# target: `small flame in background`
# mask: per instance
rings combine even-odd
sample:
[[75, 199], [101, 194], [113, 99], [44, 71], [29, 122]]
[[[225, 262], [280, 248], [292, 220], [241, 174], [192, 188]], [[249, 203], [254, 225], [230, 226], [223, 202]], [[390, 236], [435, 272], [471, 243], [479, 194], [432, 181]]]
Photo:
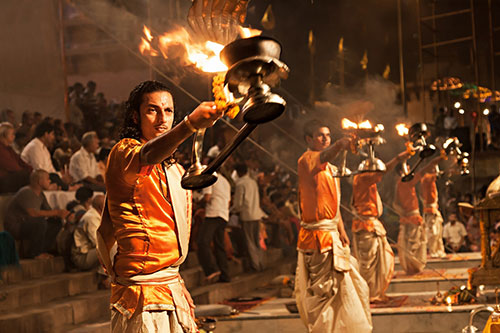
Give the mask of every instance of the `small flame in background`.
[[343, 118], [341, 122], [342, 129], [356, 129], [358, 128], [358, 124], [353, 122], [346, 118]]
[[371, 129], [372, 127], [372, 125], [369, 120], [366, 120], [358, 124], [357, 128], [360, 129]]
[[[143, 32], [143, 36], [139, 45], [140, 54], [156, 57], [161, 54], [163, 58], [168, 59], [173, 48], [180, 47], [185, 49], [186, 59], [187, 63], [195, 66], [204, 72], [214, 73], [219, 72], [224, 72], [228, 70], [227, 66], [222, 63], [219, 57], [220, 53], [224, 47], [224, 45], [209, 41], [202, 43], [193, 42], [188, 32], [185, 28], [181, 27], [173, 31], [165, 33], [157, 37], [153, 36], [150, 29], [144, 25]], [[263, 32], [261, 30], [240, 27], [240, 34], [242, 38], [247, 38], [259, 35]]]
[[382, 124], [378, 124], [374, 126], [373, 126], [369, 120], [366, 120], [362, 122], [358, 123], [353, 122], [346, 118], [342, 118], [341, 125], [343, 129], [358, 129], [365, 130], [372, 129], [375, 133], [381, 132], [384, 130], [384, 126]]
[[406, 124], [402, 123], [400, 123], [395, 126], [395, 127], [398, 133], [398, 135], [403, 136], [404, 136], [408, 135], [409, 131], [409, 130]]

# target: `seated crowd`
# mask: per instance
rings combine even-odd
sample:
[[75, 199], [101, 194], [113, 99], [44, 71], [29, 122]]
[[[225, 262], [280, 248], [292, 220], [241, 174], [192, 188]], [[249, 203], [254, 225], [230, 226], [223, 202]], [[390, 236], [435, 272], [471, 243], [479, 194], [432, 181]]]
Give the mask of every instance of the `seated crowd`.
[[[85, 89], [82, 84], [76, 84], [70, 88], [70, 122], [65, 123], [60, 120], [25, 111], [19, 124], [11, 110], [3, 111], [0, 126], [0, 157], [5, 162], [0, 165], [0, 193], [12, 195], [4, 217], [4, 229], [16, 239], [21, 257], [42, 259], [61, 254], [68, 269], [88, 270], [99, 266], [96, 254], [96, 233], [105, 199], [104, 195], [105, 189], [103, 176], [107, 156], [116, 141], [115, 125], [111, 122], [121, 106], [107, 104], [102, 94], [95, 94], [95, 85], [90, 81]], [[253, 148], [244, 144], [224, 165], [219, 172], [219, 181], [211, 187], [197, 193], [193, 205], [194, 224], [192, 230], [191, 245], [192, 249], [202, 249], [198, 254], [208, 281], [229, 281], [228, 260], [242, 261], [248, 272], [265, 270], [264, 251], [271, 247], [282, 248], [288, 254], [294, 254], [299, 223], [297, 197], [291, 175], [263, 160]], [[51, 207], [44, 192], [53, 190], [74, 193], [75, 199], [63, 207]], [[187, 168], [190, 162], [190, 145], [183, 145], [176, 154], [176, 158]], [[223, 140], [209, 150], [208, 155], [213, 157], [224, 144]]]

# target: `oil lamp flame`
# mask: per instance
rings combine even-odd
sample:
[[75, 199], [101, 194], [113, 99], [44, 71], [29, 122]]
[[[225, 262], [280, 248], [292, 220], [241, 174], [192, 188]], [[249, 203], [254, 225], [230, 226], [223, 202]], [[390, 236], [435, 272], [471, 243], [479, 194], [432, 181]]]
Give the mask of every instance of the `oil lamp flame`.
[[241, 38], [249, 38], [257, 36], [260, 36], [262, 33], [262, 31], [257, 29], [247, 28], [240, 26], [239, 27], [239, 33]]
[[185, 51], [185, 60], [189, 65], [193, 65], [204, 72], [214, 73], [227, 71], [227, 67], [220, 60], [219, 55], [224, 46], [220, 44], [210, 41], [203, 43], [197, 43], [192, 41], [187, 30], [182, 27], [170, 32], [165, 33], [156, 38], [158, 42], [155, 44], [151, 43], [155, 38], [148, 27], [144, 25], [143, 32], [144, 36], [142, 37], [139, 47], [141, 54], [157, 57], [161, 54], [165, 59], [169, 58], [171, 48], [183, 48]]
[[409, 128], [403, 123], [399, 123], [401, 124], [397, 124], [395, 127], [398, 133], [398, 135], [403, 136], [407, 136], [409, 132]]
[[372, 129], [372, 125], [369, 120], [366, 120], [362, 122], [357, 125], [357, 128], [360, 129]]
[[358, 124], [355, 123], [346, 118], [343, 118], [341, 122], [342, 129], [356, 129], [358, 128]]

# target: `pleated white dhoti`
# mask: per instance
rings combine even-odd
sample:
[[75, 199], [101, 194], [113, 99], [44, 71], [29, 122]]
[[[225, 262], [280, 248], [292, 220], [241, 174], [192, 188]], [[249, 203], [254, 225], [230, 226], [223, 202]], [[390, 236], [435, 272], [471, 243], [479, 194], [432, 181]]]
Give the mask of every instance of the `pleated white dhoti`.
[[353, 233], [353, 253], [359, 264], [359, 272], [368, 284], [370, 297], [371, 301], [384, 299], [385, 293], [391, 281], [394, 270], [394, 254], [386, 237], [386, 231], [382, 224], [377, 218], [372, 221], [375, 228], [374, 232], [370, 232], [365, 230], [361, 230]]
[[442, 236], [443, 230], [443, 219], [440, 212], [435, 213], [424, 213], [424, 219], [427, 237], [427, 248], [429, 255], [433, 258], [442, 258], [446, 256], [444, 248]]

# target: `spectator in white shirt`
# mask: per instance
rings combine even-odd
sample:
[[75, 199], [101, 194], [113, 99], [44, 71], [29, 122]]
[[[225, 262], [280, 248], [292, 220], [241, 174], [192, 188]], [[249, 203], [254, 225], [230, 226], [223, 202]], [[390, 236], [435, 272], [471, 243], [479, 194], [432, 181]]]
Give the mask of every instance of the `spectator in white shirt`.
[[[229, 181], [221, 174], [217, 174], [218, 178], [216, 182], [202, 191], [204, 201], [206, 202], [205, 211], [205, 220], [202, 222], [198, 231], [198, 250], [197, 252], [200, 263], [204, 271], [207, 281], [212, 282], [220, 275], [218, 282], [230, 282], [228, 263], [224, 243], [225, 230], [229, 217], [229, 209], [231, 197], [231, 187]], [[210, 247], [213, 240], [215, 259]]]
[[466, 251], [466, 244], [465, 239], [467, 235], [467, 232], [465, 227], [462, 223], [457, 221], [457, 216], [455, 213], [451, 213], [448, 218], [449, 222], [444, 226], [443, 233], [443, 238], [445, 238], [446, 243], [447, 247], [451, 248], [455, 252], [462, 252]]
[[82, 270], [86, 270], [98, 266], [99, 263], [96, 251], [96, 233], [101, 221], [101, 214], [104, 207], [105, 199], [105, 195], [99, 194], [93, 198], [92, 205], [88, 211], [81, 218], [73, 234], [74, 241], [71, 252], [72, 261], [75, 265], [77, 267]]
[[82, 146], [71, 158], [69, 164], [69, 173], [76, 182], [80, 182], [88, 186], [97, 191], [104, 191], [105, 188], [103, 178], [101, 174], [94, 154], [99, 147], [99, 140], [95, 131], [87, 132], [82, 136]]
[[23, 148], [21, 155], [22, 160], [31, 166], [34, 170], [39, 169], [44, 170], [50, 173], [55, 173], [56, 171], [52, 162], [49, 150], [54, 145], [55, 141], [54, 126], [48, 122], [42, 122], [36, 127], [34, 135], [35, 137]]
[[264, 215], [260, 205], [260, 201], [259, 190], [257, 182], [249, 176], [246, 164], [237, 164], [235, 168], [239, 177], [235, 183], [234, 201], [232, 209], [235, 213], [239, 213], [239, 217], [245, 238], [246, 248], [251, 270], [256, 271], [260, 271], [264, 269], [263, 260], [263, 252], [260, 243], [260, 221]]
[[[46, 121], [42, 121], [35, 129], [34, 137], [24, 148], [20, 156], [22, 160], [28, 164], [35, 170], [39, 169], [47, 171], [51, 175], [51, 179], [60, 177], [60, 179], [66, 186], [72, 182], [72, 180], [70, 176], [62, 170], [59, 176], [53, 165], [49, 149], [54, 145], [55, 139], [54, 126], [50, 123]], [[55, 189], [53, 186], [51, 189]]]

